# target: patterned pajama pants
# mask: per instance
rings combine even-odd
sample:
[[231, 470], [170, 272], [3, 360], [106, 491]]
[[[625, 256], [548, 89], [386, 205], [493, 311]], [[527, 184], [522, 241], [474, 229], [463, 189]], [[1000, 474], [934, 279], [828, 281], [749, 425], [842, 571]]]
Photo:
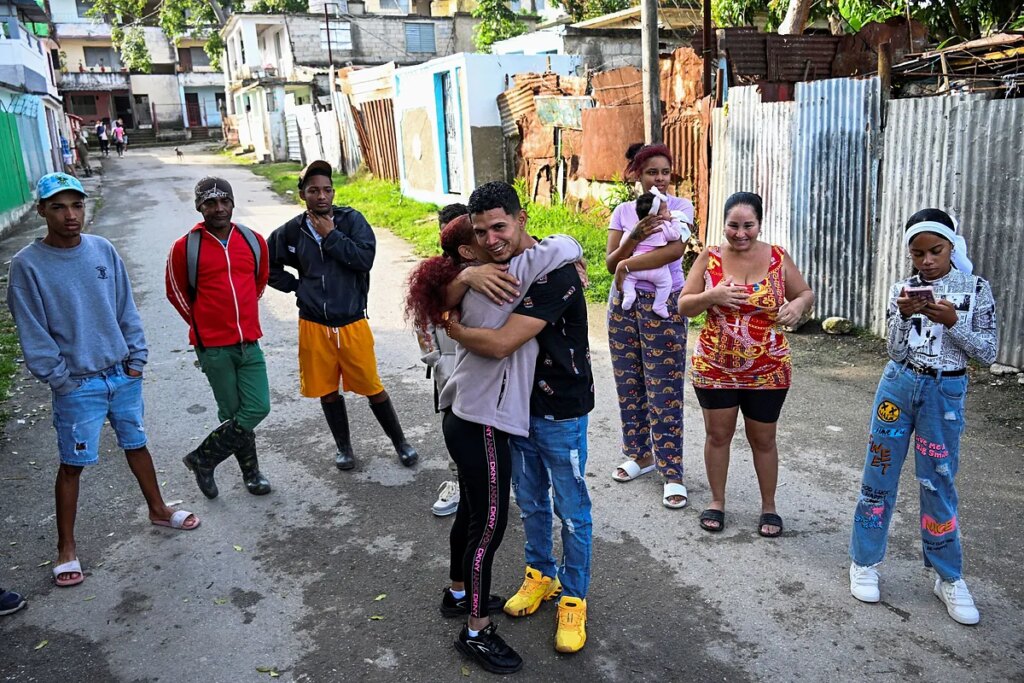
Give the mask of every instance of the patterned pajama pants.
[[679, 314], [677, 308], [678, 290], [671, 294], [668, 301], [669, 319], [662, 319], [653, 313], [654, 292], [638, 291], [636, 303], [630, 311], [622, 311], [621, 294], [612, 288], [608, 308], [608, 327], [610, 351], [622, 426], [622, 446], [625, 457], [635, 460], [652, 453], [658, 470], [666, 481], [683, 481], [683, 397], [685, 378], [687, 319]]

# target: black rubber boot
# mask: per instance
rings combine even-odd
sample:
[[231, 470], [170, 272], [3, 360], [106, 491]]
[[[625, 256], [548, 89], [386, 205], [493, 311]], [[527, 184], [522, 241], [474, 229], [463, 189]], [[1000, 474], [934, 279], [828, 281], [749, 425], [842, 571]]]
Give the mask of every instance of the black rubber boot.
[[338, 450], [335, 457], [336, 467], [341, 470], [349, 470], [355, 468], [355, 459], [350, 438], [350, 432], [346, 408], [343, 396], [339, 395], [337, 402], [321, 402], [322, 407], [325, 417], [334, 439]]
[[207, 498], [212, 499], [217, 497], [219, 493], [214, 477], [214, 470], [219, 464], [232, 455], [237, 448], [243, 443], [244, 431], [231, 420], [223, 423], [210, 433], [198, 447], [183, 458], [183, 463], [195, 475], [197, 483], [201, 491]]
[[254, 495], [265, 495], [272, 491], [270, 483], [260, 471], [257, 453], [255, 432], [247, 431], [245, 442], [235, 453], [247, 490]]
[[370, 403], [370, 408], [387, 435], [391, 440], [402, 464], [407, 467], [415, 465], [418, 459], [418, 452], [407, 442], [390, 398], [380, 403]]

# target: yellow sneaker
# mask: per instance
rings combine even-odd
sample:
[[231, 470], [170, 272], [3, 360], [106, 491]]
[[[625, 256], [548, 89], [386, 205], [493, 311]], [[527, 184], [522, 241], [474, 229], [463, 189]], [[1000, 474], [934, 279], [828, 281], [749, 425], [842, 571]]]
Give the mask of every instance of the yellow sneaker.
[[562, 597], [558, 605], [557, 618], [557, 627], [555, 637], [555, 650], [564, 653], [573, 653], [582, 649], [586, 641], [586, 600], [567, 596]]
[[562, 591], [562, 587], [558, 579], [544, 576], [537, 570], [527, 565], [524, 582], [517, 593], [507, 600], [503, 608], [505, 613], [514, 617], [531, 615], [538, 609], [542, 601], [549, 601], [558, 597]]

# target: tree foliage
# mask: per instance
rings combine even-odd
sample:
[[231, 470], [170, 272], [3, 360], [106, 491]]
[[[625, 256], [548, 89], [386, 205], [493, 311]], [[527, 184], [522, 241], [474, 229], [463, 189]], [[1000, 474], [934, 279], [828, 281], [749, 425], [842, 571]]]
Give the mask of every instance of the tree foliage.
[[580, 21], [627, 9], [637, 4], [634, 0], [552, 0], [552, 4], [558, 7], [562, 7], [574, 21]]
[[522, 34], [528, 31], [528, 26], [505, 4], [505, 0], [480, 0], [479, 4], [472, 10], [472, 15], [481, 20], [474, 30], [474, 43], [480, 52], [489, 53], [492, 43]]
[[[892, 17], [910, 15], [927, 26], [932, 37], [941, 40], [951, 37], [971, 39], [997, 31], [1024, 25], [1024, 17], [1020, 0], [815, 0], [811, 6], [810, 20], [825, 18], [839, 19], [852, 31], [856, 31], [869, 21], [884, 21]], [[766, 30], [775, 30], [783, 21], [788, 5], [787, 0], [712, 0], [713, 18], [717, 26], [739, 26], [755, 24], [755, 17], [767, 17]]]
[[210, 0], [162, 0], [154, 6], [147, 7], [147, 0], [95, 0], [85, 16], [112, 24], [111, 42], [121, 55], [121, 64], [132, 71], [148, 73], [152, 65], [151, 56], [145, 41], [143, 26], [156, 24], [176, 45], [183, 37], [207, 41], [204, 47], [214, 68], [220, 68], [220, 59], [225, 46], [218, 32], [222, 24], [217, 14], [224, 15], [220, 4]]

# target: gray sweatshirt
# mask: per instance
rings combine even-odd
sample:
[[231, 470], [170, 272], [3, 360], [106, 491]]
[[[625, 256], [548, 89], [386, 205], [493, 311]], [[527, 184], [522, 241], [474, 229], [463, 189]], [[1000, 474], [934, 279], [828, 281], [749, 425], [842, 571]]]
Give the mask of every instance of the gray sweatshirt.
[[99, 372], [125, 360], [131, 368], [141, 371], [149, 356], [141, 320], [132, 296], [131, 286], [124, 264], [112, 244], [102, 237], [85, 234], [78, 246], [68, 249], [51, 247], [38, 239], [18, 252], [11, 261], [7, 302], [15, 322], [26, 365], [31, 373], [58, 394], [69, 394], [81, 384], [76, 378]]
[[[529, 403], [538, 349], [537, 340], [531, 339], [509, 357], [499, 360], [475, 356], [460, 345], [457, 349], [455, 367], [439, 398], [440, 409], [451, 408], [456, 415], [467, 421], [496, 428], [516, 436], [529, 436]], [[470, 290], [461, 303], [461, 321], [465, 326], [495, 329], [503, 326], [532, 284], [555, 269], [582, 258], [582, 248], [572, 237], [553, 234], [509, 261], [509, 272], [520, 280], [520, 297], [499, 307], [483, 295]]]

